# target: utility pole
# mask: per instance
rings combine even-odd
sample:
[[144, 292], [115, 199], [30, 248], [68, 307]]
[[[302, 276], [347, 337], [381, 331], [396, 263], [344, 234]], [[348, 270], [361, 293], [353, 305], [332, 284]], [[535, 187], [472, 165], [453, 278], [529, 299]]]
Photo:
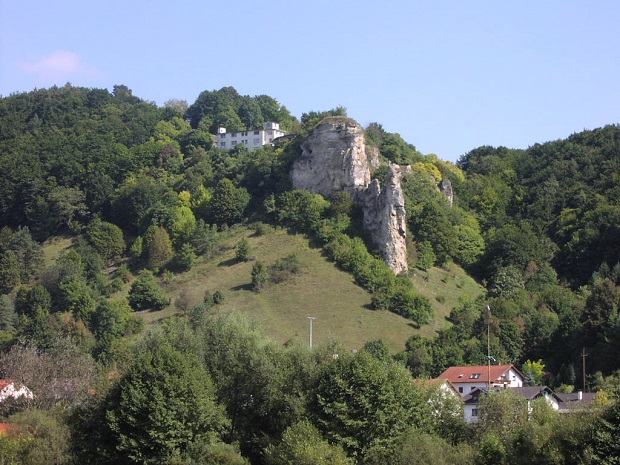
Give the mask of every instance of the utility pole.
[[316, 318], [312, 316], [311, 316], [306, 317], [310, 320], [310, 324], [309, 341], [309, 347], [312, 348], [313, 346], [313, 320], [317, 319]]
[[582, 355], [581, 353], [582, 359], [582, 374], [583, 388], [583, 392], [586, 392], [586, 366], [585, 359], [588, 354], [585, 352], [585, 348], [582, 348]]
[[488, 389], [486, 390], [490, 391], [491, 389], [491, 376], [490, 374], [491, 370], [491, 366], [490, 343], [490, 323], [491, 311], [490, 306], [487, 305], [488, 314], [487, 315], [487, 348], [488, 370], [488, 376], [487, 380], [488, 380], [487, 386], [488, 384]]

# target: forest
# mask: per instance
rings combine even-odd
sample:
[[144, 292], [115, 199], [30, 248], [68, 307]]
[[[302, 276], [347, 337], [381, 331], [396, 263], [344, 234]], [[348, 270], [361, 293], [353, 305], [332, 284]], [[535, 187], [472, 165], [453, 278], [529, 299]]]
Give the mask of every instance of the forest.
[[[375, 121], [364, 128], [366, 144], [378, 150], [383, 161], [412, 167], [402, 180], [407, 214], [409, 274], [396, 276], [379, 257], [363, 231], [361, 214], [347, 191], [330, 198], [292, 188], [288, 174], [304, 139], [325, 117], [348, 116], [344, 107], [294, 116], [273, 97], [241, 95], [232, 87], [202, 92], [193, 104], [173, 98], [161, 107], [133, 95], [128, 86], [116, 85], [112, 91], [67, 85], [0, 97], [0, 378], [14, 380], [33, 391], [33, 397], [0, 400], [0, 464], [379, 464], [431, 463], [436, 464], [611, 464], [620, 462], [620, 126], [613, 124], [522, 149], [484, 146], [472, 150], [453, 163], [419, 150]], [[352, 351], [337, 340], [309, 348], [305, 339], [276, 342], [251, 314], [218, 311], [225, 296], [219, 288], [205, 293], [198, 304], [171, 298], [165, 285], [211, 257], [217, 257], [240, 229], [261, 236], [277, 229], [301, 236], [370, 296], [367, 312], [392, 312], [417, 330], [439, 321], [433, 336], [416, 330], [397, 352], [378, 337]], [[465, 424], [461, 404], [445, 397], [428, 381], [454, 365], [486, 365], [490, 357], [521, 369], [529, 385], [546, 385], [558, 392], [593, 391], [598, 399], [587, 411], [562, 415], [540, 402], [529, 408], [509, 391], [483, 399], [480, 424]], [[414, 283], [414, 274], [455, 265], [484, 288], [479, 298], [462, 297], [444, 318]], [[252, 263], [247, 285], [253, 293], [263, 293], [299, 274], [304, 265], [295, 253], [270, 263], [254, 257], [248, 240], [234, 243], [234, 261]], [[240, 145], [225, 151], [213, 145], [218, 126], [234, 132], [252, 130], [274, 121], [294, 138], [251, 151]], [[452, 204], [437, 187], [447, 179], [455, 190]], [[50, 251], [59, 237], [71, 243], [50, 260]], [[144, 316], [167, 307], [172, 315], [154, 322]], [[383, 165], [372, 174], [381, 182], [388, 173]]]

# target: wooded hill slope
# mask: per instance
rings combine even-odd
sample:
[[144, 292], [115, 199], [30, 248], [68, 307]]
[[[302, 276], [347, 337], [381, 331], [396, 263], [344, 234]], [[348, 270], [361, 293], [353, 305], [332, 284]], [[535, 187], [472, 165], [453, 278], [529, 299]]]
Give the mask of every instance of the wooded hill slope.
[[[8, 345], [19, 337], [47, 338], [54, 330], [53, 315], [66, 315], [97, 340], [95, 354], [105, 354], [115, 338], [128, 331], [127, 322], [133, 321], [127, 302], [136, 310], [172, 305], [167, 296], [110, 300], [130, 288], [152, 293], [173, 273], [189, 272], [199, 257], [211, 255], [225, 230], [234, 224], [260, 221], [304, 234], [367, 292], [371, 308], [391, 310], [423, 327], [430, 322], [439, 332], [437, 338], [412, 337], [401, 356], [415, 375], [434, 375], [450, 364], [484, 363], [486, 356], [486, 326], [491, 323], [491, 346], [496, 359], [521, 365], [525, 360], [543, 360], [550, 385], [573, 384], [580, 378], [582, 348], [589, 352], [587, 375], [612, 372], [620, 367], [608, 354], [618, 350], [620, 331], [618, 316], [620, 271], [618, 250], [620, 127], [610, 126], [521, 150], [482, 147], [465, 154], [456, 165], [419, 151], [375, 122], [366, 127], [367, 142], [377, 147], [385, 160], [412, 165], [413, 173], [404, 179], [410, 242], [411, 275], [394, 278], [366, 248], [358, 213], [345, 194], [330, 199], [290, 189], [288, 173], [302, 140], [323, 117], [347, 114], [344, 108], [304, 114], [299, 121], [271, 96], [244, 97], [231, 88], [203, 92], [193, 104], [171, 100], [162, 108], [133, 96], [126, 86], [115, 86], [114, 91], [67, 86], [11, 95], [0, 100], [0, 240], [0, 281], [3, 298], [3, 337]], [[433, 312], [445, 297], [439, 292], [422, 292], [426, 282], [420, 279], [436, 267], [460, 265], [487, 288], [486, 298], [463, 297], [451, 310], [450, 325], [438, 324]], [[212, 129], [221, 125], [240, 132], [273, 120], [299, 135], [286, 145], [249, 152], [242, 147], [224, 152], [213, 146]], [[74, 248], [46, 269], [39, 256], [39, 243], [60, 233], [76, 238]], [[256, 293], [269, 278], [269, 257], [243, 265], [251, 268], [250, 284]], [[101, 325], [101, 312], [116, 312], [124, 322], [111, 337]], [[435, 187], [445, 177], [453, 182], [456, 204], [451, 207]], [[111, 266], [117, 273], [110, 276], [102, 271]], [[381, 167], [374, 175], [381, 180], [385, 173]]]

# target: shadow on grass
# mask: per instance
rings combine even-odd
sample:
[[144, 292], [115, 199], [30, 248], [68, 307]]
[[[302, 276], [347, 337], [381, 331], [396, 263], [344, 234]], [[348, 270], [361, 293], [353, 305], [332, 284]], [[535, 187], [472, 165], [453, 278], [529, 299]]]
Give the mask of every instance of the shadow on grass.
[[219, 263], [218, 266], [232, 266], [240, 262], [239, 261], [239, 260], [235, 258], [231, 258], [233, 259], [226, 260]]
[[232, 290], [244, 290], [251, 291], [253, 290], [251, 282], [247, 284], [240, 284], [229, 289]]

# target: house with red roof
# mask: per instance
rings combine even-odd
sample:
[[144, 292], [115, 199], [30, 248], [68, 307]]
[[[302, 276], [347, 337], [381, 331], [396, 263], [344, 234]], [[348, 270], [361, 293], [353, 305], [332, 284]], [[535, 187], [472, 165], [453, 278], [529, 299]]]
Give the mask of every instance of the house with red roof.
[[477, 389], [482, 389], [486, 390], [496, 388], [514, 388], [523, 386], [524, 377], [521, 372], [512, 365], [493, 365], [489, 366], [469, 366], [451, 367], [444, 371], [438, 378], [448, 380], [462, 396], [467, 395]]
[[0, 379], [0, 402], [10, 398], [18, 399], [16, 398], [24, 397], [31, 400], [34, 396], [31, 390], [25, 386], [20, 384], [13, 380], [7, 379]]

